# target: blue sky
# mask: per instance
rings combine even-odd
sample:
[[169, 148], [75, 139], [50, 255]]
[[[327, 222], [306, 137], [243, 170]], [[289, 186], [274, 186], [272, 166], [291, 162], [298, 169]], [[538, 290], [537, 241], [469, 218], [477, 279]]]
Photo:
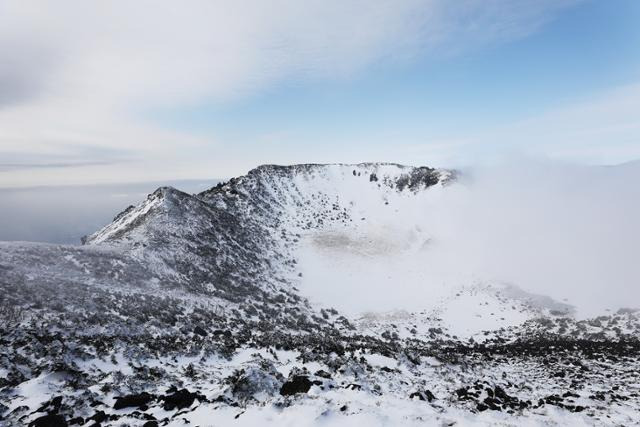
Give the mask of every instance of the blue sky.
[[[51, 57], [79, 57], [60, 68], [69, 75], [53, 83], [44, 100], [30, 99], [39, 120], [60, 103], [76, 117], [92, 116], [51, 133], [55, 135], [73, 135], [66, 140], [37, 134], [31, 147], [23, 142], [6, 150], [15, 164], [0, 173], [0, 183], [20, 185], [54, 178], [55, 183], [72, 183], [79, 180], [145, 179], [163, 179], [222, 177], [239, 174], [260, 163], [391, 161], [453, 167], [491, 160], [507, 155], [533, 155], [585, 163], [618, 163], [640, 158], [640, 120], [634, 113], [640, 106], [640, 3], [632, 0], [596, 1], [505, 1], [415, 2], [372, 2], [381, 9], [359, 17], [363, 2], [334, 7], [328, 2], [310, 2], [309, 12], [283, 1], [278, 11], [237, 9], [238, 21], [217, 33], [208, 33], [209, 20], [198, 21], [197, 15], [224, 23], [228, 18], [223, 11], [192, 8], [184, 12], [184, 40], [163, 33], [163, 23], [176, 21], [176, 11], [158, 12], [158, 27], [136, 21], [129, 25], [116, 6], [99, 17], [86, 17], [89, 24], [105, 25], [108, 38], [76, 48], [75, 34], [53, 43]], [[11, 137], [33, 132], [32, 119], [28, 130], [13, 125], [11, 135], [0, 142], [8, 146]], [[0, 109], [8, 118], [15, 118], [24, 101]], [[96, 58], [82, 49], [101, 47], [112, 55]], [[43, 163], [36, 174], [18, 165], [33, 165], [30, 155]], [[81, 72], [89, 74], [84, 84], [68, 84]], [[64, 18], [44, 16], [47, 22], [64, 24]], [[194, 39], [208, 41], [194, 48]], [[117, 26], [104, 24], [110, 16]], [[41, 129], [51, 129], [51, 123], [44, 122]], [[61, 172], [60, 163], [72, 164]], [[33, 80], [33, 86], [48, 84]], [[110, 120], [94, 119], [103, 114]], [[117, 37], [114, 28], [125, 32]]]
[[461, 127], [479, 130], [523, 119], [551, 108], [561, 107], [604, 92], [611, 88], [636, 82], [640, 74], [640, 3], [632, 0], [610, 1], [588, 1], [567, 9], [534, 34], [514, 41], [473, 48], [450, 54], [445, 51], [405, 63], [375, 63], [365, 70], [337, 80], [301, 78], [283, 82], [258, 94], [229, 104], [205, 102], [192, 108], [167, 109], [154, 112], [153, 119], [181, 130], [211, 133], [248, 148], [270, 136], [294, 144], [305, 141], [316, 144], [339, 145], [347, 139], [386, 144], [387, 140], [376, 135], [394, 136], [412, 141], [436, 139], [459, 133]]
[[166, 109], [157, 113], [156, 119], [182, 129], [221, 132], [233, 137], [247, 133], [247, 124], [255, 125], [269, 133], [289, 128], [299, 131], [323, 132], [322, 124], [334, 123], [348, 130], [356, 123], [367, 129], [370, 120], [392, 119], [395, 123], [415, 126], [420, 119], [435, 127], [455, 127], [461, 119], [475, 126], [495, 124], [515, 119], [578, 100], [591, 93], [597, 93], [612, 87], [635, 82], [640, 75], [640, 3], [634, 0], [592, 1], [581, 3], [564, 11], [534, 34], [511, 42], [494, 44], [456, 53], [438, 52], [435, 57], [419, 58], [407, 63], [374, 63], [366, 70], [341, 79], [298, 78], [282, 82], [253, 96], [229, 103], [204, 102], [192, 108]]

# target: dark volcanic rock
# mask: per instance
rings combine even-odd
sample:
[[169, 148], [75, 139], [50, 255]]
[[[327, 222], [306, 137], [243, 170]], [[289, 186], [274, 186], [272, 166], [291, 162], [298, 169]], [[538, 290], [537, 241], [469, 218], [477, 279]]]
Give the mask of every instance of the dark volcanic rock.
[[330, 373], [323, 370], [319, 370], [314, 373], [315, 376], [327, 379], [331, 379], [332, 378]]
[[92, 420], [99, 424], [103, 422], [109, 418], [104, 411], [97, 411], [93, 416], [88, 419], [91, 420]]
[[117, 410], [129, 407], [139, 407], [145, 406], [155, 398], [149, 393], [144, 392], [142, 393], [123, 396], [117, 397], [113, 408]]
[[35, 411], [38, 412], [44, 412], [46, 411], [50, 413], [56, 414], [59, 410], [62, 403], [62, 396], [56, 396], [49, 401], [43, 404], [40, 408]]
[[436, 399], [435, 395], [429, 390], [426, 390], [422, 391], [416, 391], [410, 394], [409, 397], [410, 399], [417, 398], [420, 400], [425, 401], [431, 402]]
[[55, 414], [50, 414], [40, 417], [29, 423], [29, 427], [67, 427], [68, 425], [63, 416]]
[[167, 410], [182, 409], [190, 407], [196, 399], [202, 401], [206, 400], [204, 396], [196, 392], [190, 392], [186, 389], [181, 389], [168, 394], [159, 398], [164, 401], [164, 409]]
[[307, 376], [301, 375], [295, 375], [282, 385], [280, 390], [280, 394], [284, 396], [294, 395], [300, 393], [307, 393], [313, 383], [309, 379]]
[[194, 332], [194, 333], [204, 337], [208, 335], [207, 331], [199, 325], [195, 327]]

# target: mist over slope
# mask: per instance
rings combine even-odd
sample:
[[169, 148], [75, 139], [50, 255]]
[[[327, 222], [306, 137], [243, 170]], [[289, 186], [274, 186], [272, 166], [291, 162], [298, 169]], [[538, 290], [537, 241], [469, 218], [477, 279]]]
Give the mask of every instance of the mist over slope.
[[248, 424], [266, 418], [276, 425], [296, 419], [311, 425], [324, 423], [417, 424], [426, 422], [488, 425], [525, 422], [537, 425], [629, 423], [640, 406], [637, 381], [640, 358], [640, 313], [631, 307], [636, 290], [627, 286], [638, 277], [630, 255], [637, 228], [627, 215], [636, 212], [636, 169], [570, 169], [530, 163], [513, 170], [454, 171], [384, 163], [264, 166], [195, 195], [164, 186], [116, 216], [111, 223], [84, 238], [82, 246], [0, 242], [0, 421], [10, 424], [58, 425], [96, 423], [115, 425], [145, 423], [169, 425]]
[[408, 192], [385, 191], [367, 183], [368, 175], [350, 177], [349, 171], [334, 183], [314, 182], [315, 187], [304, 189], [309, 193], [320, 192], [350, 208], [354, 220], [348, 224], [329, 222], [302, 233], [299, 249], [300, 269], [303, 275], [300, 286], [307, 294], [326, 304], [333, 304], [350, 313], [398, 309], [420, 309], [458, 287], [476, 282], [513, 284], [533, 293], [543, 294], [575, 305], [579, 316], [593, 316], [606, 311], [640, 304], [640, 265], [636, 262], [637, 244], [640, 239], [640, 164], [611, 167], [576, 166], [549, 162], [524, 161], [517, 164], [462, 170], [444, 186], [435, 186], [428, 191]]
[[566, 165], [561, 163], [528, 161], [469, 172], [452, 191], [447, 192], [428, 220], [437, 229], [442, 241], [450, 250], [444, 250], [442, 262], [488, 279], [508, 281], [528, 290], [571, 302], [585, 315], [595, 315], [601, 311], [640, 305], [640, 267], [636, 261], [637, 243], [640, 239], [640, 163], [608, 167]]

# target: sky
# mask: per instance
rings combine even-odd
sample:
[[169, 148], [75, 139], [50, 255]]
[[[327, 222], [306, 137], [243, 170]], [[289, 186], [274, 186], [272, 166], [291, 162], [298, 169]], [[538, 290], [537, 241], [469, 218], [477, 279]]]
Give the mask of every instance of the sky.
[[224, 178], [239, 175], [260, 164], [384, 161], [445, 167], [485, 164], [516, 156], [530, 156], [588, 165], [618, 164], [640, 159], [640, 2], [633, 0], [450, 0], [232, 1], [130, 1], [89, 2], [78, 0], [43, 1], [0, 0], [0, 187], [50, 186]]

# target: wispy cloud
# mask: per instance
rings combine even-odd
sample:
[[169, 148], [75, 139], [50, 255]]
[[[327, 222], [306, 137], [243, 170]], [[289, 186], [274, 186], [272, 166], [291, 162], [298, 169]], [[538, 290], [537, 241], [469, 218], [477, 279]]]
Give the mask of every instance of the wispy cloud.
[[289, 0], [236, 2], [195, 1], [187, 3], [141, 1], [132, 3], [118, 0], [99, 4], [73, 0], [63, 0], [54, 4], [45, 2], [4, 1], [0, 7], [2, 26], [0, 52], [6, 60], [3, 64], [9, 75], [49, 81], [48, 91], [61, 96], [73, 97], [81, 95], [84, 102], [141, 103], [157, 102], [173, 104], [210, 96], [221, 97], [236, 96], [262, 87], [291, 74], [332, 75], [354, 71], [378, 59], [406, 55], [417, 50], [500, 41], [524, 36], [535, 30], [559, 10], [577, 2], [573, 0], [538, 1], [498, 0], [485, 1], [469, 0], [453, 3], [442, 0], [404, 0], [368, 2], [363, 0], [298, 2]]
[[24, 173], [31, 174], [38, 170], [81, 168], [95, 166], [107, 166], [130, 162], [135, 160], [135, 154], [131, 151], [107, 147], [88, 145], [60, 144], [53, 143], [48, 145], [48, 150], [39, 152], [27, 151], [0, 151], [0, 172]]
[[26, 169], [39, 169], [62, 168], [68, 168], [90, 166], [100, 166], [109, 165], [115, 163], [111, 161], [86, 161], [84, 162], [60, 162], [38, 163], [0, 163], [0, 171], [12, 171]]
[[[286, 78], [321, 79], [349, 76], [378, 61], [402, 61], [442, 50], [457, 51], [479, 45], [514, 39], [532, 33], [575, 0], [542, 0], [534, 2], [514, 0], [466, 1], [453, 3], [445, 0], [387, 0], [372, 2], [361, 0], [326, 1], [315, 0], [302, 2], [289, 0], [236, 2], [193, 1], [186, 3], [147, 1], [128, 2], [120, 0], [99, 3], [76, 0], [64, 0], [53, 3], [8, 0], [0, 4], [0, 145], [7, 150], [49, 151], [49, 145], [60, 140], [134, 150], [156, 167], [160, 165], [178, 175], [181, 171], [172, 161], [183, 152], [215, 141], [189, 134], [167, 131], [161, 124], [142, 121], [138, 113], [153, 106], [170, 105], [174, 107], [206, 100], [224, 101], [252, 95]], [[13, 175], [13, 180], [39, 178]]]

